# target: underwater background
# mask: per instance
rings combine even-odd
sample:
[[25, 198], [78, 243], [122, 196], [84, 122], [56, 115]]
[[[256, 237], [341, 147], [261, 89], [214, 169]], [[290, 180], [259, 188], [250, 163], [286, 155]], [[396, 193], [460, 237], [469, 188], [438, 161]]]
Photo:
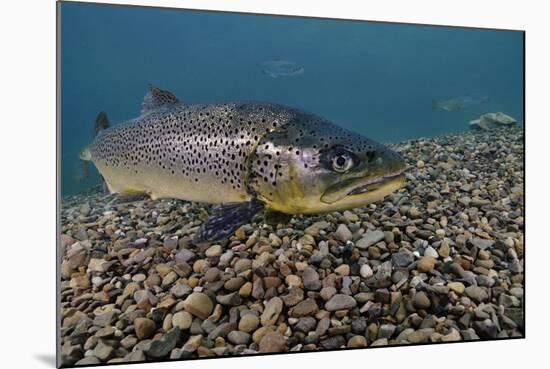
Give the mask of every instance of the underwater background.
[[[523, 32], [273, 16], [69, 3], [60, 3], [61, 196], [81, 192], [99, 183], [99, 177], [93, 168], [86, 180], [78, 180], [80, 168], [79, 151], [91, 142], [94, 119], [99, 111], [106, 111], [112, 125], [137, 117], [149, 84], [171, 91], [182, 101], [190, 104], [237, 100], [259, 100], [285, 104], [320, 115], [339, 125], [384, 143], [468, 130], [468, 122], [486, 112], [501, 111], [523, 122]], [[453, 111], [432, 108], [432, 101], [449, 99], [458, 96], [475, 96], [489, 99], [483, 103], [466, 105], [464, 109]], [[299, 73], [281, 74], [266, 72], [266, 61], [282, 60], [299, 67]]]

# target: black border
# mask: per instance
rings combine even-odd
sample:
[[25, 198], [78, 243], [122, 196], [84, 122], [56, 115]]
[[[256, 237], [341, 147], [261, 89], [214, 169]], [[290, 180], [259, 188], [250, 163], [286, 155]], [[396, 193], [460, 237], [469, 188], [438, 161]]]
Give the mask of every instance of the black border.
[[[517, 29], [459, 26], [423, 23], [415, 23], [358, 19], [335, 18], [327, 17], [263, 13], [187, 8], [180, 8], [165, 6], [119, 4], [65, 0], [56, 0], [56, 137], [57, 141], [56, 148], [56, 230], [57, 234], [56, 245], [56, 341], [56, 368], [70, 368], [110, 366], [172, 362], [191, 362], [199, 360], [224, 359], [236, 358], [245, 359], [249, 357], [298, 354], [308, 354], [376, 349], [390, 349], [403, 347], [432, 346], [436, 345], [477, 343], [501, 341], [522, 340], [527, 339], [526, 296], [526, 168], [526, 31]], [[512, 32], [521, 32], [523, 36], [523, 136], [523, 224], [523, 299], [522, 303], [523, 313], [523, 336], [501, 338], [457, 341], [453, 342], [434, 342], [411, 344], [395, 344], [384, 346], [353, 348], [323, 349], [319, 350], [276, 353], [261, 353], [241, 355], [230, 355], [198, 358], [176, 359], [156, 359], [130, 362], [61, 366], [61, 333], [60, 294], [60, 251], [61, 207], [60, 203], [61, 195], [60, 166], [61, 156], [61, 68], [60, 64], [61, 34], [61, 7], [62, 3], [114, 7], [125, 7], [158, 9], [205, 13], [216, 13], [308, 19], [369, 23], [393, 24], [445, 28], [458, 28], [472, 30], [486, 30]]]

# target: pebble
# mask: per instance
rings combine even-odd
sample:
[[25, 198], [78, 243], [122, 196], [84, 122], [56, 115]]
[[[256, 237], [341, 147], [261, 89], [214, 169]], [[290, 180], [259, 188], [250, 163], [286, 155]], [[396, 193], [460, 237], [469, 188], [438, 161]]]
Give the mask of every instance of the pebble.
[[350, 266], [346, 264], [343, 264], [334, 269], [335, 273], [336, 273], [341, 276], [348, 276], [350, 273]]
[[356, 335], [355, 335], [348, 340], [347, 347], [350, 348], [358, 348], [367, 347], [367, 341], [365, 337], [364, 336]]
[[374, 230], [376, 231], [368, 231], [355, 243], [356, 247], [357, 247], [361, 249], [366, 249], [371, 246], [383, 240], [384, 238], [384, 232], [379, 230]]
[[488, 295], [486, 291], [482, 287], [474, 286], [470, 286], [466, 288], [465, 289], [465, 294], [470, 298], [476, 302], [479, 303], [486, 301], [488, 299]]
[[240, 331], [232, 331], [227, 335], [228, 341], [236, 345], [245, 345], [249, 343], [251, 339], [251, 334]]
[[321, 283], [319, 279], [319, 275], [315, 269], [311, 267], [307, 267], [303, 272], [302, 276], [304, 287], [308, 290], [312, 290], [316, 291], [320, 289], [321, 287]]
[[428, 256], [423, 256], [418, 262], [417, 267], [418, 271], [422, 272], [423, 273], [427, 273], [432, 272], [435, 266], [436, 261], [434, 257]]
[[286, 351], [286, 341], [285, 337], [278, 332], [267, 332], [262, 338], [259, 344], [259, 352], [264, 353], [273, 353], [282, 352]]
[[392, 254], [392, 262], [395, 266], [400, 267], [406, 267], [413, 263], [414, 261], [414, 257], [413, 253], [406, 249], [400, 249], [399, 252]]
[[148, 338], [152, 336], [156, 330], [156, 326], [153, 320], [146, 318], [136, 318], [134, 321], [134, 325], [137, 338], [141, 340]]
[[270, 326], [275, 324], [281, 313], [283, 308], [283, 301], [278, 297], [272, 297], [266, 305], [264, 311], [261, 316], [260, 321], [263, 326]]
[[252, 332], [256, 330], [260, 323], [260, 319], [256, 316], [253, 314], [246, 314], [240, 319], [238, 327], [239, 330], [248, 333]]
[[426, 309], [430, 307], [431, 305], [430, 299], [428, 297], [425, 292], [421, 291], [416, 293], [413, 300], [416, 307], [422, 309]]
[[340, 224], [334, 234], [334, 238], [344, 243], [351, 241], [352, 237], [352, 234], [348, 227], [344, 224]]
[[363, 264], [360, 269], [360, 273], [361, 277], [366, 279], [372, 277], [374, 273], [373, 272], [372, 268], [367, 264]]
[[335, 294], [325, 305], [325, 309], [328, 311], [346, 310], [349, 309], [354, 308], [357, 304], [356, 300], [352, 297], [347, 295], [341, 294]]
[[217, 257], [221, 255], [222, 253], [222, 249], [221, 245], [214, 245], [210, 247], [205, 251], [205, 256], [210, 257]]
[[297, 318], [305, 316], [308, 316], [313, 315], [318, 312], [319, 309], [316, 303], [313, 299], [309, 298], [299, 303], [290, 310], [290, 316]]
[[464, 293], [465, 287], [463, 283], [459, 282], [449, 282], [447, 285], [451, 290], [460, 295]]
[[198, 292], [194, 292], [187, 297], [183, 304], [184, 309], [190, 313], [202, 319], [205, 319], [211, 314], [214, 307], [212, 302], [206, 294]]
[[186, 311], [180, 311], [176, 313], [175, 313], [172, 318], [172, 325], [177, 327], [181, 330], [186, 330], [191, 326], [192, 320], [193, 318], [191, 314]]

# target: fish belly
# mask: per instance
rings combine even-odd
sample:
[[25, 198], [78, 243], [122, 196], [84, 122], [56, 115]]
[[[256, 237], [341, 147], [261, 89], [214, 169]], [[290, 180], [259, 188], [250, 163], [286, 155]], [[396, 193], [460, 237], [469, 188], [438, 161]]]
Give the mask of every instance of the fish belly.
[[250, 196], [244, 191], [237, 191], [230, 187], [217, 185], [214, 177], [210, 179], [205, 176], [201, 176], [200, 184], [183, 176], [179, 176], [167, 175], [161, 171], [153, 168], [139, 168], [137, 174], [131, 170], [122, 170], [115, 168], [110, 168], [100, 164], [96, 166], [104, 179], [108, 187], [110, 192], [117, 193], [124, 195], [147, 194], [153, 199], [164, 198], [173, 198], [191, 201], [210, 203], [241, 202], [250, 201]]

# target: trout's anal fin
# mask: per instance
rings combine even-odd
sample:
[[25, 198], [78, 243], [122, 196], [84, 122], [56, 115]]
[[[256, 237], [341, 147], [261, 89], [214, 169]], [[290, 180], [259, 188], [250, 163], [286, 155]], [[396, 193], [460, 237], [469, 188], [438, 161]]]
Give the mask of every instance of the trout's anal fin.
[[146, 114], [165, 105], [170, 104], [178, 103], [179, 101], [176, 96], [172, 93], [166, 90], [162, 90], [152, 85], [149, 85], [149, 91], [145, 96], [142, 103], [141, 114]]
[[212, 242], [227, 238], [233, 234], [242, 224], [246, 223], [259, 211], [263, 208], [262, 204], [255, 200], [243, 203], [235, 203], [222, 205], [214, 207], [209, 218], [201, 227], [193, 239], [193, 243]]

